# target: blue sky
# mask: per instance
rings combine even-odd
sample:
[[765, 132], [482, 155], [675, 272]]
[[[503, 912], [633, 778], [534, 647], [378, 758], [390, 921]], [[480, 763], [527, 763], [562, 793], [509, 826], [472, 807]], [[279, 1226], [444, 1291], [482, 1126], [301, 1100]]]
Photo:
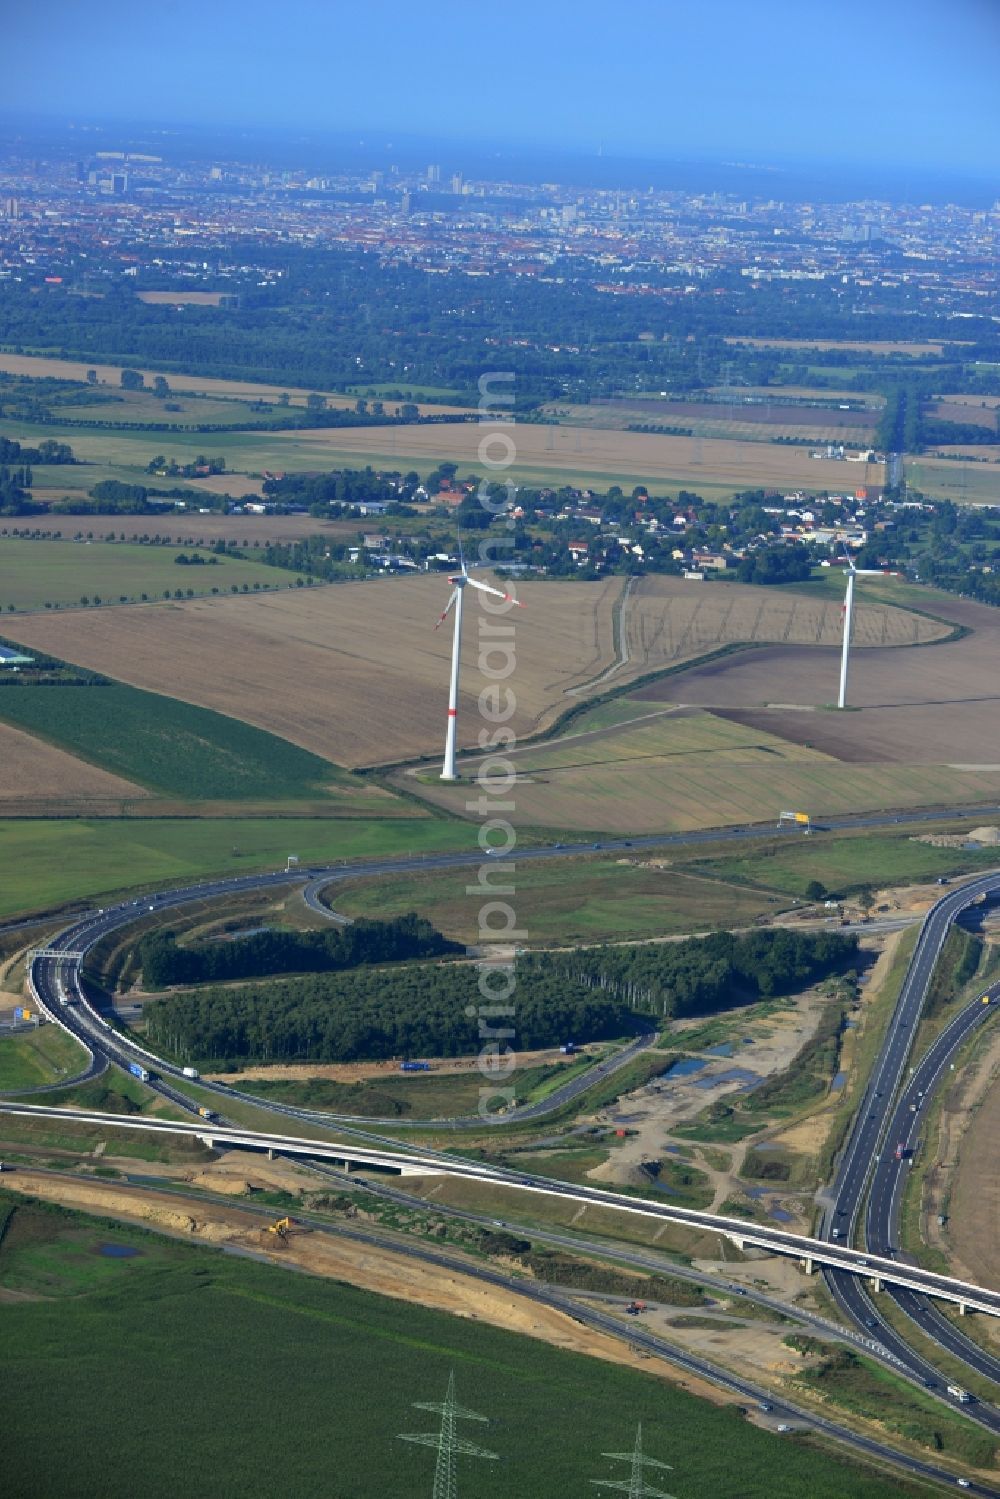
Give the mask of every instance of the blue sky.
[[3, 31], [5, 115], [103, 118], [234, 126], [284, 126], [504, 142], [659, 157], [884, 163], [971, 175], [994, 172], [1000, 129], [1000, 0], [648, 0], [617, 6], [605, 0], [507, 0], [501, 7], [460, 1], [302, 0], [281, 7], [268, 0], [33, 0], [7, 9]]

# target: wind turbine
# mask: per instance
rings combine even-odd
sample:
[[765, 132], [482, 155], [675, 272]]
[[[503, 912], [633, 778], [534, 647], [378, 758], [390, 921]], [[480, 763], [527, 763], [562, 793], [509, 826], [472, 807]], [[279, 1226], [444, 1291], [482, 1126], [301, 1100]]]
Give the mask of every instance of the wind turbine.
[[511, 595], [470, 577], [459, 540], [461, 572], [448, 578], [454, 588], [446, 606], [434, 627], [439, 629], [454, 606], [454, 626], [446, 739], [444, 760], [440, 778], [447, 781], [456, 781], [455, 757], [457, 728], [457, 710], [460, 666], [461, 635], [464, 591], [467, 586], [471, 586], [485, 593], [499, 597], [521, 607], [526, 607]]
[[900, 576], [899, 572], [886, 569], [857, 569], [850, 558], [845, 556], [842, 560], [846, 563], [847, 583], [843, 611], [843, 633], [838, 708], [843, 709], [847, 706], [846, 701], [853, 616], [854, 585], [856, 577], [877, 576]]

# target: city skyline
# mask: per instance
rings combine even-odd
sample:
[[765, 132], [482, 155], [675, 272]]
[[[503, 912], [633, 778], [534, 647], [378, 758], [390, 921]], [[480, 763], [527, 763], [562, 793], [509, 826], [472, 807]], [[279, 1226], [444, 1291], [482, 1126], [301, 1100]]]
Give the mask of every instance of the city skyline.
[[[437, 8], [432, 22], [390, 0], [363, 13], [310, 3], [301, 9], [301, 26], [277, 31], [258, 0], [237, 9], [227, 0], [207, 13], [186, 0], [150, 12], [128, 11], [116, 0], [87, 15], [64, 0], [46, 0], [8, 21], [6, 115], [25, 120], [47, 116], [148, 122], [174, 119], [196, 126], [358, 133], [386, 145], [395, 134], [665, 159], [732, 158], [758, 165], [821, 163], [993, 175], [992, 144], [1000, 118], [992, 76], [1000, 49], [1000, 13], [984, 0], [960, 0], [946, 8], [929, 0], [889, 0], [873, 12], [853, 0], [811, 14], [787, 0], [771, 0], [753, 9], [720, 0], [698, 11], [644, 1], [610, 26], [605, 11], [593, 4], [508, 7], [503, 26], [450, 3]], [[961, 68], [962, 91], [947, 86], [952, 68]]]

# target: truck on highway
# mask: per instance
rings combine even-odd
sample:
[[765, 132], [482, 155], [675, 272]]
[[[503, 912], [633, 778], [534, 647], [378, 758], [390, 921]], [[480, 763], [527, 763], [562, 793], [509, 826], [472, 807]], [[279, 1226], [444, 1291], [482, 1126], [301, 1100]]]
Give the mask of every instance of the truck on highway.
[[188, 1078], [197, 1079], [199, 1075], [198, 1071], [192, 1067], [188, 1066], [184, 1066], [182, 1069], [182, 1075]]
[[217, 1117], [216, 1111], [215, 1111], [204, 1106], [199, 1106], [198, 1112], [201, 1117], [210, 1120]]
[[400, 1064], [400, 1070], [405, 1072], [428, 1071], [432, 1069], [430, 1063], [423, 1061], [405, 1061]]
[[955, 1385], [949, 1384], [947, 1387], [947, 1393], [962, 1404], [971, 1403], [972, 1397], [969, 1392]]
[[144, 1082], [150, 1081], [150, 1073], [145, 1067], [135, 1061], [128, 1064], [128, 1071], [135, 1077]]

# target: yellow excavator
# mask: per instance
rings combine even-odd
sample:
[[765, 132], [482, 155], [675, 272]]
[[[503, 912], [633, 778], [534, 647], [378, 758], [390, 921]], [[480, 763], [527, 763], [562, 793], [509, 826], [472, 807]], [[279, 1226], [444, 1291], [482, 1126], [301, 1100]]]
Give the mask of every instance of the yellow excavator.
[[290, 1218], [286, 1216], [273, 1223], [266, 1225], [266, 1231], [277, 1236], [283, 1243], [287, 1241], [292, 1225]]

